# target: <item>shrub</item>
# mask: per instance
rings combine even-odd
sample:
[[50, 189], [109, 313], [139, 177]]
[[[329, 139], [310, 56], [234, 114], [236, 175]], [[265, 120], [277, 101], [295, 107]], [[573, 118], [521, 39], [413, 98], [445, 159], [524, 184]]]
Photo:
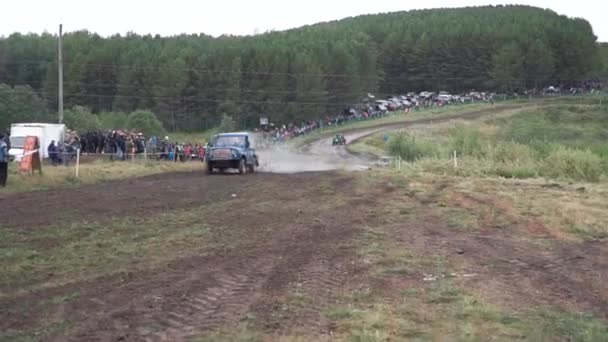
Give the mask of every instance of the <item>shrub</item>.
[[466, 156], [482, 157], [486, 154], [483, 148], [483, 138], [480, 131], [475, 128], [467, 127], [463, 125], [459, 125], [452, 130], [452, 141], [451, 146], [459, 155]]
[[127, 114], [119, 112], [104, 112], [99, 115], [99, 120], [102, 128], [107, 129], [116, 129], [123, 128], [127, 126], [128, 117]]
[[492, 159], [497, 162], [501, 163], [519, 165], [525, 164], [529, 164], [534, 162], [534, 155], [532, 151], [528, 146], [521, 144], [513, 142], [502, 142], [497, 144], [493, 151]]
[[536, 177], [538, 173], [537, 168], [535, 164], [519, 164], [501, 163], [497, 163], [494, 168], [492, 173], [498, 176], [506, 178], [515, 178], [520, 179], [531, 178]]
[[133, 130], [141, 131], [148, 135], [164, 135], [166, 131], [161, 122], [157, 118], [154, 113], [149, 111], [139, 110], [131, 113], [128, 117], [127, 124], [127, 128]]
[[416, 143], [415, 138], [404, 132], [402, 132], [392, 137], [389, 141], [388, 146], [388, 150], [391, 155], [400, 157], [404, 160], [411, 162], [415, 161], [420, 158], [424, 155], [422, 148]]
[[501, 142], [492, 151], [491, 159], [493, 167], [486, 172], [507, 178], [529, 178], [534, 177], [538, 174], [537, 167], [537, 163], [534, 152], [528, 146], [513, 142]]
[[542, 170], [542, 175], [552, 178], [570, 178], [576, 180], [581, 180], [593, 182], [598, 182], [603, 171], [601, 158], [590, 151], [586, 150], [577, 150], [560, 146], [551, 151], [545, 159], [543, 163]]
[[64, 112], [64, 122], [66, 126], [79, 132], [83, 132], [89, 130], [95, 130], [101, 128], [101, 126], [97, 116], [91, 113], [87, 108], [79, 106], [74, 106], [73, 108]]

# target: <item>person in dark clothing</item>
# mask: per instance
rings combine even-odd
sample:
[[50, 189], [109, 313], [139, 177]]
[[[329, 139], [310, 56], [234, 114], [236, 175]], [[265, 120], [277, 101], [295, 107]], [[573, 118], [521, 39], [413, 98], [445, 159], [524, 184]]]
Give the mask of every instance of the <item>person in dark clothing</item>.
[[55, 146], [55, 142], [53, 139], [49, 145], [47, 149], [48, 154], [49, 158], [51, 161], [52, 165], [56, 165], [58, 161], [58, 152], [56, 144]]
[[8, 157], [9, 159], [8, 150], [8, 145], [5, 141], [3, 133], [0, 133], [0, 187], [5, 187], [6, 185], [8, 174]]

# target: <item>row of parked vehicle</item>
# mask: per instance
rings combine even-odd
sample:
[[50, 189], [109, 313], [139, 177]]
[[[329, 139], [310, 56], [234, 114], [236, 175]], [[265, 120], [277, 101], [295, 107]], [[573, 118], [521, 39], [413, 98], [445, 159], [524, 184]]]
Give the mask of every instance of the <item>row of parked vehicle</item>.
[[369, 104], [373, 101], [375, 109], [382, 111], [393, 111], [432, 106], [442, 106], [447, 104], [460, 103], [467, 103], [479, 101], [489, 101], [497, 95], [494, 93], [480, 92], [475, 91], [456, 95], [451, 94], [447, 92], [431, 92], [425, 91], [418, 94], [411, 92], [404, 95], [392, 96], [384, 100], [380, 99], [376, 100], [374, 96], [370, 94], [364, 101], [365, 104]]

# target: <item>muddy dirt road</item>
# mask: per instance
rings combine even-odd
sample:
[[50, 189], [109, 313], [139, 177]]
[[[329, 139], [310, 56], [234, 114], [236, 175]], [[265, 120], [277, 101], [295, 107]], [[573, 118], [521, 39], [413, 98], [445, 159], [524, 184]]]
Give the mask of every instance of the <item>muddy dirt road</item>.
[[[304, 173], [293, 175], [260, 174], [243, 177], [228, 175], [210, 177], [198, 172], [148, 177], [141, 179], [83, 187], [77, 190], [58, 190], [2, 197], [1, 217], [19, 217], [4, 222], [3, 228], [21, 236], [20, 243], [33, 242], [42, 255], [62, 248], [62, 242], [28, 240], [29, 233], [72, 222], [92, 221], [108, 225], [118, 217], [143, 217], [180, 209], [198, 210], [206, 224], [238, 232], [237, 239], [247, 241], [237, 250], [220, 251], [170, 260], [151, 269], [128, 269], [117, 274], [101, 274], [90, 279], [45, 288], [45, 283], [53, 280], [52, 274], [39, 280], [25, 281], [20, 288], [13, 287], [5, 278], [2, 282], [0, 330], [5, 331], [36, 329], [48, 321], [73, 322], [67, 337], [65, 331], [49, 333], [44, 340], [103, 341], [181, 341], [207, 333], [226, 324], [238, 322], [248, 314], [262, 317], [278, 331], [296, 325], [318, 330], [319, 335], [328, 331], [321, 317], [323, 303], [332, 290], [340, 286], [355, 268], [352, 251], [347, 245], [340, 246], [351, 239], [363, 221], [361, 215], [335, 216], [346, 206], [352, 209], [362, 204], [337, 202], [333, 205], [324, 202], [332, 199], [333, 190], [343, 193], [347, 198], [353, 196], [352, 178], [338, 174]], [[302, 291], [320, 300], [304, 312], [294, 313], [294, 317], [276, 324], [271, 319], [280, 299], [295, 285]], [[76, 292], [77, 297], [49, 306], [49, 299], [68, 297]], [[69, 216], [63, 213], [66, 197], [71, 205]], [[303, 188], [286, 192], [295, 185]], [[313, 198], [320, 203], [308, 203]]]
[[[343, 170], [354, 171], [366, 170], [374, 164], [374, 160], [364, 156], [354, 155], [348, 152], [345, 146], [332, 146], [333, 135], [328, 135], [298, 149], [285, 145], [258, 151], [262, 164], [260, 170], [265, 172], [286, 173], [313, 171]], [[439, 123], [457, 119], [462, 120], [473, 120], [488, 115], [497, 114], [523, 107], [515, 105], [509, 106], [499, 106], [495, 107], [489, 106], [485, 108], [465, 113], [437, 118], [425, 118], [399, 123], [387, 123], [375, 125], [365, 129], [345, 129], [344, 136], [349, 144], [357, 140], [383, 131], [400, 129], [432, 123]]]
[[[162, 175], [84, 187], [76, 190], [58, 190], [6, 196], [1, 199], [0, 216], [9, 218], [16, 209], [21, 217], [3, 224], [3, 249], [26, 245], [37, 252], [30, 267], [36, 268], [30, 279], [3, 277], [0, 286], [0, 330], [9, 336], [37, 336], [46, 341], [184, 341], [209, 334], [219, 328], [233, 329], [244, 322], [274, 341], [279, 336], [304, 336], [309, 340], [328, 340], [337, 329], [326, 313], [349, 291], [362, 291], [384, 303], [406, 290], [423, 291], [434, 284], [423, 281], [427, 276], [457, 273], [474, 275], [458, 281], [460, 286], [516, 311], [535, 305], [589, 311], [602, 317], [608, 316], [608, 288], [598, 275], [608, 275], [607, 248], [603, 243], [577, 243], [557, 240], [528, 230], [529, 223], [509, 218], [509, 225], [496, 229], [506, 204], [493, 205], [494, 193], [477, 198], [465, 197], [454, 190], [454, 180], [410, 180], [406, 183], [389, 178], [370, 178], [364, 173], [338, 173], [330, 171], [314, 173], [205, 176], [203, 172]], [[161, 240], [159, 249], [135, 249], [134, 255], [144, 254], [143, 262], [135, 263], [126, 250], [106, 260], [117, 264], [108, 268], [94, 260], [83, 269], [76, 268], [61, 278], [61, 270], [48, 267], [54, 257], [63, 257], [67, 267], [80, 258], [63, 250], [98, 254], [106, 242], [101, 235], [91, 249], [71, 248], [101, 228], [110, 229], [122, 218], [134, 223], [128, 230], [111, 233], [109, 248], [120, 241], [120, 236], [140, 229], [143, 235], [121, 239], [145, 239], [145, 231], [136, 221], [146, 217], [159, 224], [150, 240]], [[161, 215], [174, 211], [185, 216], [193, 210], [195, 220], [216, 229], [208, 236], [171, 257], [172, 237], [163, 242], [164, 236], [188, 228], [179, 217], [170, 219]], [[451, 218], [442, 211], [465, 206], [481, 217], [489, 205], [497, 213], [480, 227], [480, 232], [458, 231], [447, 225]], [[386, 269], [403, 259], [384, 256], [373, 262], [376, 254], [402, 250], [418, 258], [409, 261], [407, 271]], [[49, 238], [45, 231], [65, 232], [79, 237]], [[207, 239], [227, 233], [229, 238], [215, 244]], [[78, 229], [82, 221], [96, 224]], [[70, 215], [61, 214], [70, 203]], [[377, 246], [378, 252], [369, 252], [369, 246]], [[42, 202], [45, 210], [34, 209]], [[35, 263], [40, 257], [47, 261]]]

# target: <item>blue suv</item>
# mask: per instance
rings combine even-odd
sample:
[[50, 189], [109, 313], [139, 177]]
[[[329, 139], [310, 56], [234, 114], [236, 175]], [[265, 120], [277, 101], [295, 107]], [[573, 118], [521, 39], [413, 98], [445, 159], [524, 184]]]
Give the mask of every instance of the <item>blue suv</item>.
[[208, 146], [207, 155], [207, 171], [210, 175], [216, 170], [223, 171], [226, 169], [238, 169], [239, 173], [243, 174], [247, 172], [251, 173], [255, 172], [255, 168], [259, 166], [258, 158], [256, 154], [255, 149], [251, 147], [250, 137], [248, 133], [222, 133], [213, 137]]

